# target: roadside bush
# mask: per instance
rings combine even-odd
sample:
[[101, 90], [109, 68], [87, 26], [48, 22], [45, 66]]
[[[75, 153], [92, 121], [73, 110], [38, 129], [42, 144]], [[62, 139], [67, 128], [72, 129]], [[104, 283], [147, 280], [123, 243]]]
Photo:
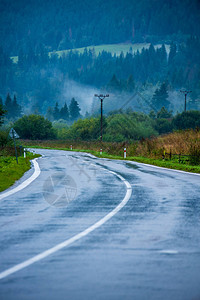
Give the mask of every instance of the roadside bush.
[[171, 121], [170, 121], [166, 119], [156, 119], [155, 122], [155, 130], [158, 131], [159, 134], [163, 134], [168, 133], [172, 131], [172, 126]]
[[0, 147], [4, 147], [9, 144], [11, 143], [11, 139], [9, 137], [9, 132], [1, 130], [0, 133]]
[[33, 139], [31, 140], [40, 139], [40, 140], [47, 139], [52, 139], [56, 137], [55, 132], [50, 121], [46, 119], [42, 116], [31, 114], [33, 115], [26, 116], [26, 115], [19, 119], [14, 123], [14, 128], [21, 138], [26, 139]]
[[[85, 119], [80, 119], [72, 124], [68, 131], [67, 129], [65, 133], [66, 138], [71, 139], [76, 139], [86, 141], [93, 140], [95, 139], [96, 140], [100, 138], [101, 131], [100, 130], [100, 118], [87, 118]], [[107, 123], [105, 118], [103, 118], [103, 132], [104, 134], [107, 126]]]
[[184, 112], [174, 117], [172, 122], [173, 128], [177, 130], [190, 129], [200, 128], [200, 111], [187, 111], [189, 112]]

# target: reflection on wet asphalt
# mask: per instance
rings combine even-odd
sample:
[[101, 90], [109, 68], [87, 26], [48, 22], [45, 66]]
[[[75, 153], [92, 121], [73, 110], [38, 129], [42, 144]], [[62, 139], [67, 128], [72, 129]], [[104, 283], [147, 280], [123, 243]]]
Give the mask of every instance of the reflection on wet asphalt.
[[[115, 208], [122, 200], [126, 193], [126, 188], [122, 181], [107, 171], [112, 170], [124, 177], [132, 186], [132, 195], [125, 207], [106, 223], [88, 235], [69, 246], [40, 261], [5, 278], [0, 281], [0, 299], [116, 299], [200, 299], [200, 176], [155, 168], [134, 162], [116, 161], [95, 158], [88, 154], [51, 150], [35, 150], [44, 156], [38, 160], [41, 171], [40, 176], [23, 190], [4, 199], [0, 203], [0, 272], [26, 260], [72, 237], [95, 223]], [[16, 185], [32, 174], [34, 170], [30, 170]]]

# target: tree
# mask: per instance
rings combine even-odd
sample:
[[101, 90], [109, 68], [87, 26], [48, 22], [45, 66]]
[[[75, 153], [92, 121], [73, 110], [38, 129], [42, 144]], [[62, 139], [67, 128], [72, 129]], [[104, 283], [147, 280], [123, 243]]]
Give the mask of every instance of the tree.
[[151, 110], [149, 114], [149, 117], [154, 120], [156, 119], [156, 114], [154, 110]]
[[[0, 127], [3, 123], [3, 118], [6, 113], [6, 112], [3, 108], [2, 102], [0, 101]], [[1, 97], [0, 99], [1, 100]]]
[[63, 107], [61, 108], [60, 113], [60, 118], [65, 120], [69, 120], [69, 112], [67, 104], [65, 103]]
[[35, 139], [42, 139], [40, 140], [55, 138], [55, 134], [53, 129], [52, 124], [49, 120], [46, 119], [42, 116], [32, 114], [28, 116], [26, 115], [19, 119], [14, 123], [14, 129], [17, 131], [21, 138], [34, 140]]
[[127, 81], [127, 91], [129, 92], [133, 92], [133, 91], [135, 87], [135, 83], [132, 75], [130, 75]]
[[53, 116], [55, 120], [61, 119], [60, 118], [60, 112], [58, 102], [56, 102], [53, 112]]
[[70, 103], [69, 108], [70, 115], [72, 120], [77, 120], [80, 116], [80, 110], [81, 110], [78, 103], [75, 99], [76, 98], [72, 98]]
[[167, 119], [172, 118], [172, 111], [168, 111], [165, 107], [162, 107], [160, 111], [157, 112], [157, 118], [160, 119]]
[[168, 61], [168, 64], [171, 65], [173, 64], [175, 56], [176, 56], [177, 48], [176, 49], [176, 44], [172, 42], [171, 46], [170, 44], [170, 49]]
[[7, 117], [10, 118], [11, 118], [11, 117], [13, 113], [13, 109], [12, 100], [9, 93], [8, 92], [5, 102], [5, 108], [7, 112]]
[[14, 96], [12, 106], [12, 112], [13, 110], [12, 116], [13, 118], [17, 118], [20, 117], [21, 113], [21, 106], [17, 103], [17, 99], [15, 94]]
[[111, 90], [109, 91], [118, 90], [120, 89], [120, 83], [115, 74], [114, 74], [109, 82], [107, 86], [108, 90], [108, 91]]
[[184, 129], [188, 129], [193, 128], [191, 129], [200, 128], [200, 111], [186, 111], [188, 112], [184, 112], [175, 116], [173, 120], [173, 126], [174, 128], [179, 130]]
[[163, 83], [159, 89], [156, 89], [152, 99], [152, 104], [159, 110], [163, 107], [165, 107], [167, 110], [169, 107], [170, 102], [168, 100], [167, 101], [168, 97], [167, 87], [165, 83]]

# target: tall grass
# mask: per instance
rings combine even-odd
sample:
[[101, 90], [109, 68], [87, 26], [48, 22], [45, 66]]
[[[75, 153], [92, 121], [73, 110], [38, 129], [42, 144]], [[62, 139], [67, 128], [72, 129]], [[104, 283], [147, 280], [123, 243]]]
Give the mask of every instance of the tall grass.
[[173, 154], [192, 155], [191, 151], [195, 148], [196, 150], [200, 145], [200, 132], [197, 128], [197, 130], [191, 130], [179, 131], [175, 132], [155, 138], [151, 139], [147, 139], [143, 141], [140, 141], [136, 150], [136, 155], [142, 155], [148, 157], [156, 158], [161, 157], [164, 152], [170, 153], [171, 152]]
[[200, 164], [200, 130], [187, 130], [185, 131], [179, 131], [165, 135], [150, 139], [144, 139], [139, 142], [135, 142], [129, 143], [128, 141], [119, 143], [103, 142], [98, 141], [94, 142], [80, 141], [59, 140], [43, 141], [24, 141], [22, 142], [28, 146], [33, 146], [60, 149], [70, 150], [70, 146], [72, 145], [73, 149], [82, 150], [86, 150], [95, 151], [99, 152], [101, 148], [105, 154], [114, 155], [118, 156], [123, 157], [124, 150], [125, 146], [127, 150], [127, 157], [144, 157], [152, 159], [163, 159], [163, 153], [171, 153], [173, 157], [173, 155], [177, 155], [177, 162], [178, 160], [178, 155], [188, 156], [188, 159], [185, 159], [185, 163], [190, 164]]

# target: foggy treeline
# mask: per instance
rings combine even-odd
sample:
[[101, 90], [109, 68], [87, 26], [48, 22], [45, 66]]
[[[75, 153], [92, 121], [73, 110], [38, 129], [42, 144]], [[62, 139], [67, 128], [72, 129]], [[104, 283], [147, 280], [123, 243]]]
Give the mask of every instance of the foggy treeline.
[[[122, 93], [132, 94], [137, 90], [147, 89], [153, 86], [148, 97], [150, 102], [154, 104], [156, 108], [161, 109], [160, 105], [154, 99], [153, 94], [164, 82], [168, 91], [178, 90], [181, 88], [188, 88], [193, 90], [191, 97], [194, 100], [200, 95], [200, 75], [199, 71], [200, 61], [200, 39], [191, 37], [183, 44], [171, 43], [169, 55], [168, 56], [164, 45], [156, 50], [152, 44], [148, 49], [143, 49], [141, 53], [138, 52], [134, 54], [130, 52], [125, 55], [116, 56], [104, 51], [97, 56], [94, 51], [85, 49], [83, 54], [71, 51], [59, 58], [56, 54], [49, 56], [43, 47], [39, 53], [32, 52], [28, 54], [20, 53], [18, 63], [13, 63], [5, 53], [1, 50], [0, 57], [3, 66], [0, 70], [0, 92], [5, 97], [8, 92], [17, 94], [18, 103], [25, 107], [25, 112], [38, 110], [39, 113], [46, 114], [49, 106], [54, 106], [56, 102], [62, 105], [67, 102], [68, 106], [71, 98], [80, 96], [82, 88], [79, 84], [90, 86], [84, 94], [85, 104], [90, 96], [94, 95], [95, 89], [117, 94]], [[166, 108], [170, 108], [168, 104], [162, 103]], [[72, 94], [71, 89], [76, 84]]]
[[[121, 108], [122, 104], [128, 97], [136, 92], [144, 94], [150, 104], [158, 111], [163, 106], [175, 112], [179, 110], [178, 101], [183, 95], [178, 96], [180, 88], [192, 89], [190, 97], [193, 102], [193, 108], [198, 108], [196, 101], [200, 94], [200, 75], [199, 71], [200, 63], [200, 26], [197, 26], [199, 14], [199, 1], [195, 0], [191, 1], [153, 1], [119, 0], [116, 5], [115, 0], [102, 1], [98, 0], [72, 1], [56, 0], [39, 3], [39, 1], [22, 1], [2, 0], [0, 5], [1, 16], [0, 21], [1, 30], [0, 45], [0, 97], [5, 100], [9, 92], [12, 98], [16, 94], [18, 103], [23, 109], [23, 113], [37, 112], [46, 116], [50, 109], [54, 107], [57, 101], [61, 109], [65, 103], [69, 106], [72, 98], [76, 99], [79, 103], [82, 115], [95, 112], [98, 106], [94, 102], [93, 95], [99, 91], [104, 91], [115, 95], [111, 106], [112, 110]], [[86, 50], [82, 54], [72, 50], [60, 57], [54, 53], [50, 55], [49, 51], [55, 50], [70, 49], [92, 45], [124, 42], [153, 42], [148, 49], [144, 49], [140, 52], [133, 53], [131, 46], [129, 53], [116, 56], [104, 51], [97, 55], [94, 50]], [[164, 84], [166, 91], [160, 103], [158, 95]], [[18, 62], [14, 63], [10, 58], [13, 54], [18, 56]], [[161, 48], [154, 48], [153, 44], [162, 43]], [[170, 44], [170, 52], [166, 52], [166, 44]], [[187, 22], [182, 18], [187, 11]], [[105, 104], [105, 109], [109, 110], [109, 104]]]
[[198, 26], [200, 17], [200, 4], [198, 0], [154, 0], [150, 1], [144, 0], [92, 0], [52, 0], [47, 0], [43, 1], [37, 0], [19, 0], [15, 1], [11, 0], [0, 0], [0, 26], [1, 30], [0, 43], [9, 56], [19, 55], [21, 50], [28, 54], [31, 48], [36, 53], [41, 44], [49, 51], [77, 48], [92, 45], [123, 43], [128, 41], [135, 42], [150, 42], [154, 43], [174, 40], [177, 41], [183, 41], [185, 36], [192, 34], [200, 36], [200, 27]]

